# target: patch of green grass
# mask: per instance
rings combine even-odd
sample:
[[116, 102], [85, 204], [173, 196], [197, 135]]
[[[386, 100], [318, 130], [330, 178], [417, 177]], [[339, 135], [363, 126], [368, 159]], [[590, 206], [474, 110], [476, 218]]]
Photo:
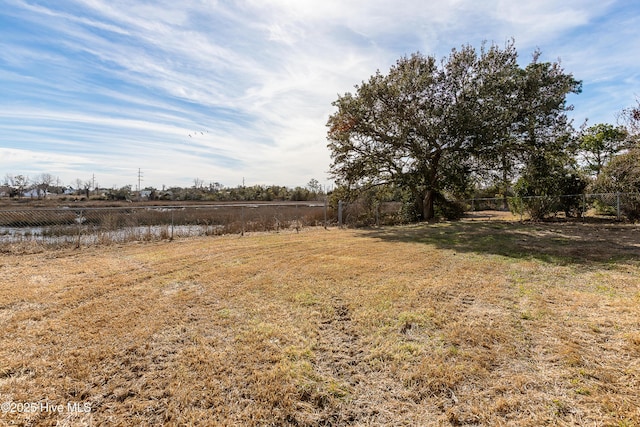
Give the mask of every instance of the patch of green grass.
[[314, 294], [310, 292], [296, 292], [293, 296], [293, 301], [303, 306], [312, 306], [318, 304], [318, 297]]
[[523, 311], [522, 313], [521, 311], [520, 318], [523, 320], [534, 320], [536, 316], [529, 311]]
[[610, 297], [615, 297], [616, 293], [614, 289], [610, 286], [606, 284], [596, 284], [595, 287], [595, 292], [601, 295], [607, 296]]

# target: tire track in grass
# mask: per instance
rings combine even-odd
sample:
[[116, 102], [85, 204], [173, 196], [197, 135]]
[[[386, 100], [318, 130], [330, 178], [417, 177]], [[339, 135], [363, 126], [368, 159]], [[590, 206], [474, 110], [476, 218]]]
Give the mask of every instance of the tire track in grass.
[[358, 365], [362, 350], [359, 350], [357, 345], [358, 337], [353, 329], [350, 311], [349, 307], [339, 298], [332, 298], [333, 311], [332, 315], [327, 317], [321, 321], [319, 328], [317, 369], [320, 373], [334, 377], [352, 385], [356, 380], [353, 375]]
[[317, 421], [319, 425], [329, 425], [351, 423], [356, 420], [358, 414], [352, 411], [346, 412], [340, 406], [339, 402], [353, 392], [353, 388], [361, 381], [362, 377], [359, 366], [362, 361], [363, 350], [359, 349], [358, 336], [355, 332], [352, 322], [350, 309], [341, 298], [333, 297], [331, 301], [331, 311], [319, 322], [317, 343], [314, 349], [315, 356], [314, 371], [318, 373], [322, 381], [320, 388], [313, 393], [307, 393], [302, 396], [303, 401], [308, 401], [321, 411], [321, 416]]

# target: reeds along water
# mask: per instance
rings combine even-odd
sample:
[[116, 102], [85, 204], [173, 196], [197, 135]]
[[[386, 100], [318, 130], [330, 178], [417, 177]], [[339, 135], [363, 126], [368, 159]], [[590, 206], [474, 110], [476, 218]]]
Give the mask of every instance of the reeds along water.
[[323, 225], [326, 214], [324, 205], [298, 204], [269, 205], [265, 204], [240, 205], [174, 206], [107, 208], [60, 208], [5, 210], [0, 210], [0, 244], [11, 244], [28, 241], [51, 245], [64, 245], [71, 242], [77, 245], [102, 244], [113, 242], [160, 240], [202, 235], [218, 235], [259, 231], [277, 231], [294, 228]]

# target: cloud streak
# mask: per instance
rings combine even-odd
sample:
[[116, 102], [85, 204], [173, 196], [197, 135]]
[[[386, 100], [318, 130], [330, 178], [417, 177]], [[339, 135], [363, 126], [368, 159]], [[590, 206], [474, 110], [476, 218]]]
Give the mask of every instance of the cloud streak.
[[568, 0], [559, 4], [552, 0], [519, 2], [451, 0], [439, 2], [359, 0], [343, 1], [246, 0], [235, 2], [190, 0], [145, 2], [86, 0], [53, 3], [31, 0], [7, 0], [8, 6], [0, 15], [5, 34], [0, 42], [0, 156], [0, 173], [51, 173], [68, 182], [95, 174], [104, 186], [134, 184], [138, 168], [144, 169], [146, 185], [190, 185], [196, 177], [229, 185], [248, 183], [303, 185], [313, 177], [325, 182], [330, 160], [326, 145], [326, 121], [334, 99], [380, 69], [383, 73], [400, 57], [417, 51], [441, 57], [465, 42], [477, 46], [484, 40], [500, 44], [514, 36], [524, 65], [538, 46], [548, 61], [561, 57], [566, 69], [585, 82], [585, 93], [574, 98], [576, 120], [610, 121], [640, 93], [637, 57], [629, 54], [640, 42], [637, 30], [640, 7], [623, 1]]

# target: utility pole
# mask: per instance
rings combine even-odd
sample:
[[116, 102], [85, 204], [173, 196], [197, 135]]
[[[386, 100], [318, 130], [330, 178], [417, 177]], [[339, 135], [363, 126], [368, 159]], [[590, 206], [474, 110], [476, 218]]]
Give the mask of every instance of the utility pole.
[[138, 192], [141, 191], [141, 187], [142, 173], [140, 167], [138, 170], [138, 189], [137, 187]]

